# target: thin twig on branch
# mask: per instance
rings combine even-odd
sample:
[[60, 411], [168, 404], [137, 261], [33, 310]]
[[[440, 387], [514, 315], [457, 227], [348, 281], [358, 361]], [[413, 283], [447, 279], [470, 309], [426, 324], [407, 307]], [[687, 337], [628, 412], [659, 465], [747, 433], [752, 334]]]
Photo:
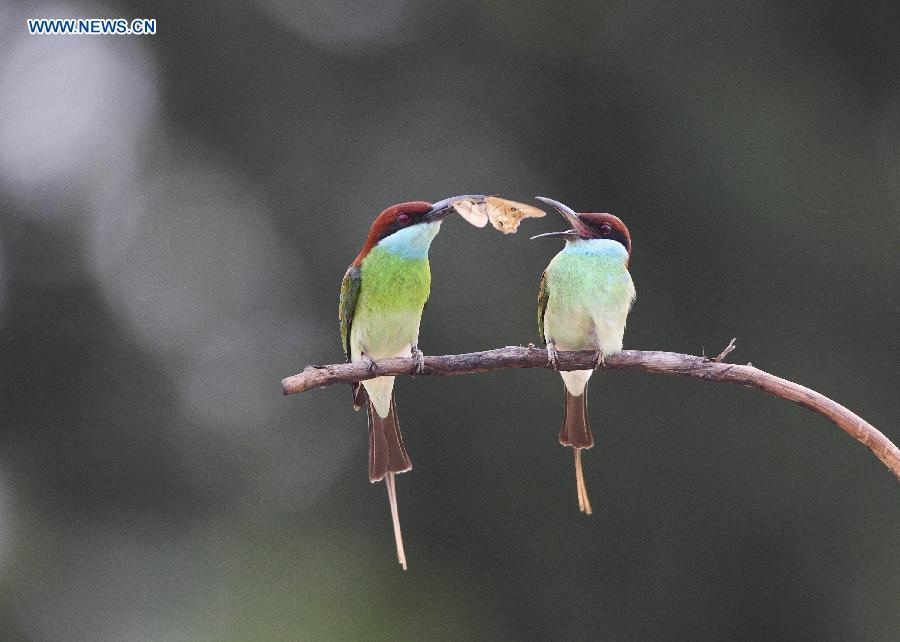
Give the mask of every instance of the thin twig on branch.
[[730, 353], [736, 349], [736, 338], [732, 338], [728, 345], [726, 346], [718, 356], [711, 360], [717, 362], [722, 362]]
[[[845, 407], [813, 390], [748, 365], [727, 364], [721, 361], [735, 348], [733, 340], [720, 355], [713, 359], [671, 352], [626, 350], [605, 358], [604, 369], [639, 370], [655, 373], [732, 383], [761, 390], [821, 414], [868, 448], [900, 479], [900, 450], [881, 432]], [[546, 350], [533, 347], [508, 346], [500, 349], [455, 355], [425, 356], [424, 375], [450, 376], [513, 368], [549, 368]], [[412, 375], [417, 361], [412, 358], [393, 358], [375, 362], [375, 372], [371, 371], [365, 362], [359, 362], [307, 367], [302, 373], [282, 379], [282, 392], [287, 395], [336, 384], [354, 383], [383, 375]], [[558, 369], [565, 371], [594, 368], [596, 356], [593, 351], [558, 352]]]

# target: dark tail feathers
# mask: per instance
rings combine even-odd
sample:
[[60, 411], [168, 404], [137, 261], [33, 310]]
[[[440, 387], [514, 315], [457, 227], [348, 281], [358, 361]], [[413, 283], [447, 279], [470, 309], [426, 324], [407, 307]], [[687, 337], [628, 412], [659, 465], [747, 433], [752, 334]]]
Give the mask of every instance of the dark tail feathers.
[[378, 415], [370, 401], [368, 403], [369, 433], [369, 478], [372, 483], [382, 480], [387, 472], [400, 473], [408, 471], [413, 467], [405, 448], [399, 428], [395, 399], [392, 393], [389, 416], [383, 419]]
[[367, 398], [365, 390], [361, 383], [357, 382], [351, 385], [353, 401], [353, 407], [354, 411], [359, 411], [366, 403]]
[[569, 393], [568, 389], [565, 389], [565, 410], [563, 422], [558, 441], [563, 445], [575, 448], [591, 448], [594, 443], [587, 416], [587, 386], [581, 396], [575, 396]]

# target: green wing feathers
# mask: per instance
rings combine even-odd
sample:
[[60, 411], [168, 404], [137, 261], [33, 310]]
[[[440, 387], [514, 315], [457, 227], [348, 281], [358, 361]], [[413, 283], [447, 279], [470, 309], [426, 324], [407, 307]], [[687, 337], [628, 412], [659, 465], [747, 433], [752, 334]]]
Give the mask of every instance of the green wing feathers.
[[361, 285], [361, 271], [359, 267], [351, 267], [346, 273], [341, 284], [339, 308], [339, 314], [341, 338], [343, 348], [347, 361], [351, 361], [350, 334]]
[[538, 327], [540, 339], [546, 343], [546, 338], [544, 335], [544, 317], [549, 297], [549, 288], [547, 280], [546, 270], [542, 275], [538, 295]]

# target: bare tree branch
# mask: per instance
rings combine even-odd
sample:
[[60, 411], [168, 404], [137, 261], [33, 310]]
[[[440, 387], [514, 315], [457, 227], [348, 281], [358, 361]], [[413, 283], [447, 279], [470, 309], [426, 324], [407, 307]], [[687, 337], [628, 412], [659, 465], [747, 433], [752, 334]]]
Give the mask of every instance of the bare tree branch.
[[[655, 373], [732, 383], [761, 390], [821, 414], [868, 448], [900, 479], [900, 450], [881, 432], [845, 407], [817, 392], [749, 365], [726, 364], [721, 361], [735, 348], [733, 340], [720, 355], [713, 359], [671, 352], [626, 350], [606, 358], [603, 369], [640, 370]], [[444, 376], [476, 373], [511, 368], [549, 368], [546, 350], [533, 347], [509, 346], [493, 350], [455, 355], [426, 356], [423, 374]], [[285, 378], [282, 382], [283, 393], [287, 395], [336, 384], [357, 382], [383, 375], [412, 375], [416, 364], [414, 358], [393, 358], [375, 362], [375, 372], [371, 371], [364, 362], [358, 362], [319, 366], [308, 366], [302, 373]], [[559, 353], [558, 369], [565, 371], [594, 368], [595, 353], [591, 351]]]

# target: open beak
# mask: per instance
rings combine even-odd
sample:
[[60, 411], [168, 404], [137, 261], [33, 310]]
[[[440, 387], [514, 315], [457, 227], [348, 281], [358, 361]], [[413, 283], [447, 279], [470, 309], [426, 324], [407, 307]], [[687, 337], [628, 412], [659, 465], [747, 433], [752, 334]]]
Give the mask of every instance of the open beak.
[[431, 209], [423, 216], [424, 221], [429, 222], [441, 221], [447, 216], [455, 211], [452, 204], [461, 200], [484, 199], [485, 195], [460, 195], [453, 197], [444, 199], [432, 205]]
[[530, 240], [541, 238], [560, 238], [575, 239], [579, 238], [578, 233], [574, 230], [568, 230], [564, 231], [544, 233], [530, 237]]
[[564, 204], [546, 197], [536, 196], [536, 199], [554, 207], [572, 226], [570, 230], [540, 234], [532, 237], [531, 240], [539, 238], [547, 238], [551, 237], [573, 239], [579, 238], [583, 235], [590, 235], [589, 230], [579, 218], [576, 212]]

